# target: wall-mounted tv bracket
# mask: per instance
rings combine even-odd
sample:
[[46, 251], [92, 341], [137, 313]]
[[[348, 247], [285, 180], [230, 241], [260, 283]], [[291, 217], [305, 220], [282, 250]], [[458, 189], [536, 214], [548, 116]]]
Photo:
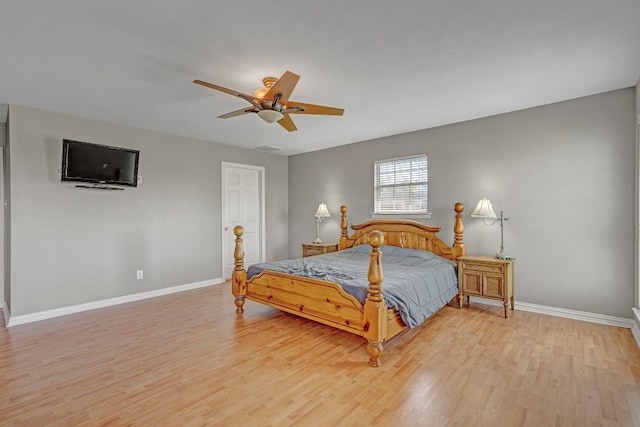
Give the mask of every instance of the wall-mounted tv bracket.
[[80, 188], [96, 189], [103, 190], [124, 190], [124, 188], [114, 187], [109, 186], [102, 184], [95, 184], [91, 185], [81, 184], [77, 184], [79, 185], [75, 185], [75, 187]]

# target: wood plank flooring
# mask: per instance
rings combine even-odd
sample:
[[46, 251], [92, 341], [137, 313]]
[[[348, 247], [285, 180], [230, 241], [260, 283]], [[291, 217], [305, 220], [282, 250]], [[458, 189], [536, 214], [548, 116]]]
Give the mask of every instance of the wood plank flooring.
[[399, 336], [386, 344], [381, 368], [368, 367], [365, 341], [359, 337], [247, 301], [245, 315], [237, 318], [229, 283], [225, 284], [9, 328], [0, 328], [0, 426], [432, 426], [640, 426], [640, 352], [629, 330], [518, 311], [507, 319], [501, 317], [501, 307], [472, 303], [470, 308], [446, 307], [420, 327]]

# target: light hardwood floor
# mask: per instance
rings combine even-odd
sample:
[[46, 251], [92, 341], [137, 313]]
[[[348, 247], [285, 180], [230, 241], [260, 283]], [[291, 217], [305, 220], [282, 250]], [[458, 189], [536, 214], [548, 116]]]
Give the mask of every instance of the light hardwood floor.
[[247, 301], [243, 317], [237, 319], [229, 283], [225, 284], [0, 330], [0, 425], [20, 426], [352, 426], [640, 426], [640, 352], [629, 330], [518, 311], [507, 319], [501, 316], [502, 307], [473, 303], [461, 310], [448, 306], [419, 327], [387, 342], [381, 368], [368, 367], [364, 339]]

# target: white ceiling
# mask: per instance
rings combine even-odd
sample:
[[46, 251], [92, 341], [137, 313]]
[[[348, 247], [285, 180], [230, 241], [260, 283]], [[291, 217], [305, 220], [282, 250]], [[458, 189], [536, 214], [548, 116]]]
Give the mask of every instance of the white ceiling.
[[[248, 148], [271, 145], [283, 148], [277, 153], [290, 155], [512, 111], [636, 85], [640, 72], [640, 0], [439, 0], [435, 1], [329, 0], [310, 2], [287, 0], [253, 0], [231, 1], [201, 0], [82, 0], [30, 1], [0, 0], [0, 103], [16, 104]], [[291, 98], [297, 101], [345, 108], [344, 117], [293, 115], [299, 130], [290, 134], [276, 124], [267, 124], [252, 114], [224, 120], [215, 116], [250, 105], [243, 100], [191, 83], [197, 78], [249, 94], [260, 85], [264, 76], [280, 76], [286, 69], [302, 76]]]

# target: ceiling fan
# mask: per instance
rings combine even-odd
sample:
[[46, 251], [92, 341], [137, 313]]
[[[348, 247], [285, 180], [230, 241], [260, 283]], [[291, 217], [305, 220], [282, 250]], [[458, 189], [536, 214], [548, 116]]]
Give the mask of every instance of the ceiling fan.
[[344, 109], [292, 101], [288, 100], [300, 77], [287, 70], [279, 79], [274, 77], [267, 77], [263, 79], [264, 88], [256, 89], [252, 95], [246, 94], [210, 83], [195, 79], [194, 83], [241, 98], [250, 103], [251, 106], [224, 114], [217, 117], [225, 119], [255, 112], [260, 118], [269, 123], [276, 122], [290, 132], [298, 129], [289, 114], [301, 114], [334, 115], [339, 116], [343, 115]]

